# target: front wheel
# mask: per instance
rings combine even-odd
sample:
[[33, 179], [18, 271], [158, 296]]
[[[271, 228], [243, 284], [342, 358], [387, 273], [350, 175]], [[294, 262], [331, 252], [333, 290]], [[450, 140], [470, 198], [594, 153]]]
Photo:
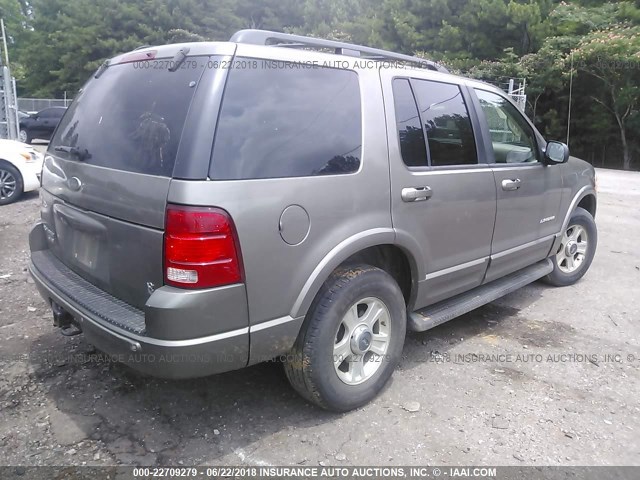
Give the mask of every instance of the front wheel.
[[0, 205], [5, 205], [14, 202], [19, 199], [23, 192], [23, 184], [22, 177], [19, 171], [14, 167], [12, 165], [5, 162], [0, 162]]
[[563, 233], [559, 247], [552, 259], [554, 270], [544, 279], [549, 283], [555, 286], [567, 286], [576, 283], [588, 270], [593, 260], [597, 244], [597, 229], [592, 215], [587, 211], [579, 207], [573, 213], [567, 227]]
[[285, 361], [285, 371], [291, 384], [304, 398], [325, 409], [343, 412], [362, 406], [376, 396], [388, 381], [400, 359], [406, 331], [406, 308], [402, 292], [393, 278], [383, 270], [367, 265], [338, 268], [327, 280], [314, 300], [305, 320], [295, 345]]

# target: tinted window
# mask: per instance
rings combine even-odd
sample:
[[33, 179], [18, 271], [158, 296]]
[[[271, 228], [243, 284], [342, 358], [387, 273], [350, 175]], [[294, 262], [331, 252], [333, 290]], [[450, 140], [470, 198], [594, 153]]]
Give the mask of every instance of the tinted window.
[[509, 163], [538, 162], [537, 144], [534, 131], [521, 114], [508, 100], [497, 94], [481, 90], [475, 90], [490, 131], [494, 153], [496, 163]]
[[477, 164], [477, 157], [474, 137], [470, 119], [460, 88], [456, 85], [420, 80], [413, 80], [412, 84], [420, 109], [421, 119], [424, 124], [428, 142], [431, 166]]
[[424, 135], [421, 125], [417, 107], [408, 79], [397, 79], [393, 81], [393, 90], [396, 120], [402, 157], [403, 161], [408, 166], [427, 166], [427, 156]]
[[172, 174], [175, 159], [186, 116], [196, 85], [206, 61], [190, 63], [190, 68], [181, 68], [174, 72], [168, 71], [169, 61], [163, 69], [140, 68], [140, 64], [132, 63], [114, 65], [107, 68], [98, 79], [93, 78], [77, 96], [60, 124], [48, 150], [66, 158], [77, 159], [76, 155], [55, 150], [56, 146], [73, 147], [88, 152], [85, 163], [140, 173], [168, 176]]
[[283, 63], [273, 67], [258, 60], [255, 68], [233, 69], [229, 73], [216, 134], [213, 155], [211, 177], [217, 179], [247, 179], [304, 176], [350, 173], [358, 170], [361, 157], [361, 111], [358, 78], [356, 72], [326, 68], [289, 68]]
[[38, 115], [42, 117], [49, 118], [58, 118], [62, 117], [66, 110], [67, 109], [61, 108], [50, 108], [40, 111]]

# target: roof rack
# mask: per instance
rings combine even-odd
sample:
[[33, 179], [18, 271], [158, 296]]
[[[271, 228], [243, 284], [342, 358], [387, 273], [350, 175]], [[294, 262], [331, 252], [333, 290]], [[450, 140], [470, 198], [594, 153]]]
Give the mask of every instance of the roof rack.
[[270, 31], [265, 30], [247, 29], [238, 31], [231, 37], [230, 42], [260, 45], [266, 45], [293, 48], [331, 49], [336, 54], [346, 55], [375, 60], [393, 60], [403, 62], [443, 73], [448, 73], [447, 69], [435, 62], [416, 57], [373, 48], [336, 41]]

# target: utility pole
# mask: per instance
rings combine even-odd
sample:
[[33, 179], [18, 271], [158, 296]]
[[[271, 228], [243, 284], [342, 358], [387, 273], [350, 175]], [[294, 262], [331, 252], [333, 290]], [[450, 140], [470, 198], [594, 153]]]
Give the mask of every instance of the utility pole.
[[5, 27], [3, 19], [0, 19], [0, 23], [1, 27], [3, 44], [5, 57], [5, 65], [9, 67], [8, 47], [7, 49], [6, 34]]
[[18, 136], [19, 123], [16, 93], [15, 82], [11, 75], [9, 64], [8, 48], [4, 20], [0, 18], [0, 25], [4, 54], [4, 59], [0, 58], [0, 138], [16, 140]]

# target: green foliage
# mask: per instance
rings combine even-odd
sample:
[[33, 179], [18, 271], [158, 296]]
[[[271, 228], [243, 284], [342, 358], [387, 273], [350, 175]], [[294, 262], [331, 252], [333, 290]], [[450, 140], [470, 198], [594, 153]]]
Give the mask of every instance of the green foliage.
[[593, 100], [607, 110], [613, 117], [619, 130], [623, 153], [623, 168], [628, 170], [631, 166], [631, 151], [628, 139], [628, 130], [630, 117], [637, 116], [637, 109], [640, 102], [640, 26], [615, 24], [606, 28], [595, 30], [582, 37], [576, 48], [572, 51], [570, 56], [577, 64], [579, 71], [584, 72], [596, 79], [602, 93], [598, 95], [589, 95]]
[[533, 51], [541, 41], [546, 31], [544, 20], [551, 10], [551, 0], [430, 0], [424, 1], [402, 0], [386, 0], [382, 3], [386, 19], [383, 32], [386, 43], [394, 45], [404, 50], [436, 51], [446, 52], [450, 55], [483, 59], [499, 58], [505, 48], [511, 48], [520, 55]]
[[566, 139], [569, 104], [569, 81], [573, 82], [571, 133], [571, 150], [580, 155], [607, 155], [607, 162], [627, 168], [634, 166], [634, 156], [640, 157], [640, 115], [638, 111], [640, 80], [640, 1], [573, 0], [566, 2], [555, 0], [100, 0], [0, 0], [0, 14], [6, 23], [11, 64], [21, 96], [72, 96], [104, 59], [142, 45], [207, 40], [226, 40], [234, 31], [244, 28], [257, 28], [305, 34], [380, 47], [440, 61], [453, 71], [494, 83], [502, 83], [511, 78], [527, 78], [527, 111], [544, 134], [551, 138]]
[[568, 84], [572, 77], [573, 83], [571, 134], [573, 150], [584, 155], [592, 155], [594, 151], [606, 151], [608, 145], [618, 149], [613, 165], [629, 169], [633, 164], [633, 151], [638, 149], [640, 133], [636, 119], [640, 93], [640, 8], [629, 2], [609, 3], [589, 2], [585, 5], [562, 2], [551, 14], [548, 21], [552, 34], [547, 37], [541, 47], [534, 55], [534, 64], [539, 67], [530, 69], [531, 83], [527, 93], [538, 101], [537, 110], [546, 112], [540, 122], [544, 130], [559, 138], [566, 136], [566, 112], [564, 116], [565, 123], [558, 123], [547, 114], [561, 105], [559, 112], [568, 111]]

